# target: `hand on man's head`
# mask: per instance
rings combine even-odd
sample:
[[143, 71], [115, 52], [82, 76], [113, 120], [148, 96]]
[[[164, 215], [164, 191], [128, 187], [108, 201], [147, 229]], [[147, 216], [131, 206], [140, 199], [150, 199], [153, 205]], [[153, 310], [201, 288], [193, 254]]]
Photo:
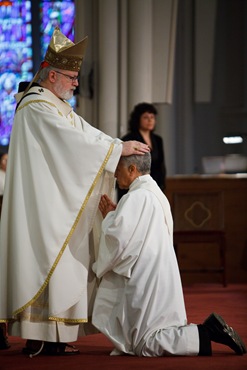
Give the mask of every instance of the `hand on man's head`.
[[127, 141], [122, 143], [122, 156], [127, 156], [135, 154], [143, 155], [144, 154], [147, 152], [150, 152], [150, 149], [148, 145], [147, 144], [136, 141], [132, 140], [134, 141]]

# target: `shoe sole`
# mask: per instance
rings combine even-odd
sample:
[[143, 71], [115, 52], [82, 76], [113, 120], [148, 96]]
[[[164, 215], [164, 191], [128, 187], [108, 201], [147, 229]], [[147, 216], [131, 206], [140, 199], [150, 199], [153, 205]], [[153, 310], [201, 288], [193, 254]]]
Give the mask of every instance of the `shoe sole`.
[[[39, 351], [40, 350], [24, 347], [22, 350], [22, 354], [28, 355], [30, 357], [34, 357], [38, 355], [53, 356], [68, 356], [79, 355], [80, 353], [80, 351], [76, 349], [75, 348], [74, 346], [67, 344], [66, 345], [63, 351], [49, 351], [49, 348], [43, 348]], [[74, 348], [74, 351], [65, 351], [66, 347]]]
[[[221, 316], [215, 313], [212, 313], [204, 322], [204, 324], [210, 324], [210, 323], [218, 325], [223, 331], [223, 332], [227, 334], [232, 341], [233, 346], [231, 347], [238, 355], [242, 355], [246, 353], [247, 353], [246, 347], [244, 343], [241, 338], [235, 330], [229, 326]], [[229, 330], [233, 333], [230, 336]]]

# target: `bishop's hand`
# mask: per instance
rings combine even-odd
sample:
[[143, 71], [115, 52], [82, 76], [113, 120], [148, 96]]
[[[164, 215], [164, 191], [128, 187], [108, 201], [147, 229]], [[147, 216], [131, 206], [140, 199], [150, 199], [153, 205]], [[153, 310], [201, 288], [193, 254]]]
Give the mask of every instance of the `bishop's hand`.
[[137, 141], [132, 140], [130, 141], [122, 142], [122, 156], [127, 156], [136, 154], [140, 155], [144, 155], [146, 152], [150, 152], [150, 149], [148, 145], [144, 143]]

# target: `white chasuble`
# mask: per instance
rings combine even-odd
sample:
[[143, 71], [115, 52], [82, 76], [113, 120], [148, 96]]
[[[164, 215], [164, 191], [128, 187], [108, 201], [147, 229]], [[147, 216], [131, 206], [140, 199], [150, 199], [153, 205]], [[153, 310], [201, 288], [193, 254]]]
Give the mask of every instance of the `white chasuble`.
[[[98, 240], [93, 234], [99, 199], [102, 192], [111, 193], [114, 187], [114, 172], [122, 151], [121, 141], [110, 137], [93, 127], [76, 114], [68, 104], [54, 96], [50, 91], [41, 87], [33, 87], [20, 103], [16, 113], [11, 138], [1, 221], [0, 248], [0, 322], [14, 320], [9, 326], [10, 335], [20, 335], [24, 338], [57, 341], [77, 340], [78, 323], [88, 322], [88, 309], [90, 294], [88, 287], [88, 271], [98, 247], [90, 242]], [[74, 334], [66, 336], [66, 329], [69, 325]], [[21, 329], [18, 325], [21, 320], [26, 321], [26, 327]], [[94, 291], [94, 281], [90, 282], [90, 290]], [[61, 332], [55, 333], [60, 322]]]

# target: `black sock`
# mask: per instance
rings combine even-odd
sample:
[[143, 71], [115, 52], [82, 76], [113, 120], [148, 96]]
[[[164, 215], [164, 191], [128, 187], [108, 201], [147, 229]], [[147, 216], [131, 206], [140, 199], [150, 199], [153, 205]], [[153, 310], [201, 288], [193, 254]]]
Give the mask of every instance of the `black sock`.
[[208, 331], [205, 327], [204, 325], [200, 324], [201, 325], [197, 325], [199, 334], [199, 356], [211, 356], [212, 354], [212, 350], [210, 337]]

